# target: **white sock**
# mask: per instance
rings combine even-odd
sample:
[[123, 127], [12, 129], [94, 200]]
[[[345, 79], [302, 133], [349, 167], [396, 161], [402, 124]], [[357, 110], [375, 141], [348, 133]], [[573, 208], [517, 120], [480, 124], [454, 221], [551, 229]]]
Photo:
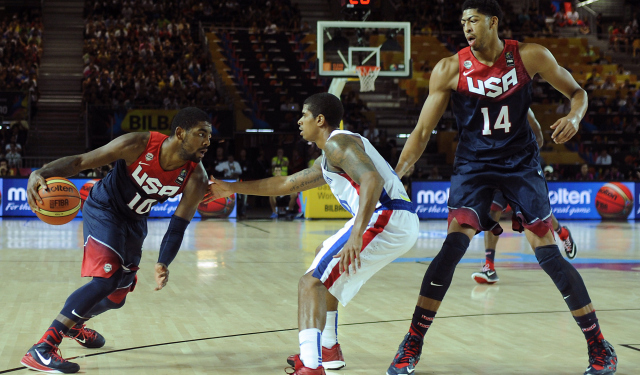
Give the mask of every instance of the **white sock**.
[[322, 346], [329, 349], [338, 343], [337, 336], [338, 311], [327, 311], [327, 314], [325, 327], [322, 333]]
[[300, 358], [304, 365], [304, 366], [312, 369], [316, 369], [322, 364], [320, 344], [321, 338], [321, 333], [319, 329], [315, 328], [309, 328], [311, 329], [306, 329], [299, 332], [300, 352]]

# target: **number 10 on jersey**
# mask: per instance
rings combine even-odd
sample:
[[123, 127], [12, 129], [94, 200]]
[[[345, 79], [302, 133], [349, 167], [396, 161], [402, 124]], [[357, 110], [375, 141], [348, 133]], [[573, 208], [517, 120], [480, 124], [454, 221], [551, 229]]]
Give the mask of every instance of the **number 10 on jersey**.
[[[504, 129], [505, 134], [510, 132], [511, 123], [509, 119], [509, 115], [508, 106], [502, 106], [500, 112], [493, 128], [496, 129]], [[482, 135], [491, 135], [492, 133], [490, 120], [489, 116], [489, 112], [487, 107], [482, 107], [481, 111], [483, 115], [484, 123]]]

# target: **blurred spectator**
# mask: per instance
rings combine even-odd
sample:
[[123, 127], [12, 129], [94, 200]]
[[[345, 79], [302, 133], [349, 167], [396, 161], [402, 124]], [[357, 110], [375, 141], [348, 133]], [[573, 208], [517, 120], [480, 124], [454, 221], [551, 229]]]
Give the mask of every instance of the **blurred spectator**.
[[608, 154], [607, 149], [601, 149], [600, 154], [597, 158], [595, 162], [596, 165], [611, 165], [612, 161], [611, 155]]
[[367, 122], [368, 127], [364, 130], [362, 135], [366, 138], [374, 145], [378, 145], [378, 144], [380, 140], [380, 133], [378, 128], [377, 130], [375, 123], [371, 122]]
[[602, 180], [607, 181], [621, 181], [625, 179], [625, 175], [621, 173], [616, 165], [612, 165], [608, 172], [603, 175]]
[[8, 161], [5, 159], [0, 159], [0, 176], [4, 177], [5, 176], [9, 176], [9, 170]]
[[444, 178], [439, 174], [439, 170], [437, 166], [433, 166], [435, 167], [432, 167], [431, 172], [429, 175], [428, 179], [431, 180], [441, 180]]
[[17, 150], [16, 144], [15, 143], [11, 143], [9, 149], [9, 150], [5, 155], [5, 159], [7, 160], [9, 168], [21, 168], [22, 166], [22, 159], [21, 155]]
[[216, 152], [216, 156], [214, 160], [210, 163], [210, 172], [209, 170], [210, 179], [217, 178], [221, 178], [225, 175], [220, 171], [218, 171], [217, 166], [222, 163], [225, 162], [224, 152], [224, 148], [222, 147], [217, 147]]
[[224, 161], [216, 165], [215, 168], [216, 171], [223, 174], [223, 178], [237, 180], [242, 173], [242, 167], [238, 162], [234, 160], [234, 156], [230, 154], [227, 158], [227, 161]]
[[586, 163], [581, 166], [580, 172], [576, 175], [575, 179], [578, 181], [593, 181], [594, 179], [594, 175], [589, 171], [589, 167]]
[[558, 176], [557, 173], [554, 172], [554, 168], [550, 165], [546, 165], [543, 170], [544, 172], [544, 176], [547, 181], [553, 181], [558, 180]]

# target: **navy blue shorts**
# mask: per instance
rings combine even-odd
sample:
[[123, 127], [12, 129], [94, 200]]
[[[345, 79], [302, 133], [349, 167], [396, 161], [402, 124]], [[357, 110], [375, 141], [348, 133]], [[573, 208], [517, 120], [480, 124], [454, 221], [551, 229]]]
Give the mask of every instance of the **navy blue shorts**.
[[552, 228], [551, 219], [551, 210], [548, 197], [548, 187], [538, 160], [538, 149], [533, 145], [525, 148], [521, 153], [490, 162], [484, 161], [472, 161], [456, 158], [454, 165], [454, 173], [451, 179], [451, 189], [448, 203], [449, 209], [449, 224], [454, 217], [459, 224], [465, 224], [475, 228], [477, 232], [490, 230], [497, 235], [503, 231], [499, 224], [491, 218], [490, 211], [494, 198], [495, 191], [499, 190], [513, 210], [514, 214], [512, 226], [513, 230], [521, 232], [526, 228], [542, 238]]
[[83, 231], [85, 243], [82, 270], [82, 277], [111, 277], [120, 267], [124, 270], [122, 279], [118, 288], [133, 286], [136, 272], [141, 259], [142, 245], [147, 234], [147, 221], [127, 219], [90, 198], [83, 205]]
[[506, 199], [500, 190], [495, 190], [493, 200], [491, 206], [491, 211], [499, 211], [503, 212], [507, 209], [508, 205], [508, 203]]

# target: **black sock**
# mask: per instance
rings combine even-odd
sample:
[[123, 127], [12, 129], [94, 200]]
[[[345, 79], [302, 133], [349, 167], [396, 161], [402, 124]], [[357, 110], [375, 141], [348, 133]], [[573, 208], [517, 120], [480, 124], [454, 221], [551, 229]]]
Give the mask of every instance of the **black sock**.
[[416, 306], [411, 323], [410, 332], [412, 335], [416, 335], [422, 338], [424, 337], [434, 318], [437, 312], [432, 311]]
[[595, 340], [599, 341], [603, 339], [603, 338], [595, 311], [579, 317], [573, 316], [578, 325], [581, 329], [589, 345]]

